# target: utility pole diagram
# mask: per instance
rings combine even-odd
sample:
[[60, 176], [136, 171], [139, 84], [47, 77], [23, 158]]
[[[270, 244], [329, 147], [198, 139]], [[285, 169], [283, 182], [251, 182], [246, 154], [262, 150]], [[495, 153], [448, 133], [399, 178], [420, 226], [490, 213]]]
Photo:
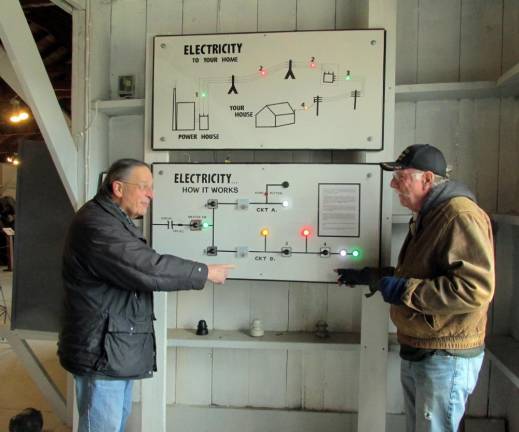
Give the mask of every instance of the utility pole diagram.
[[155, 197], [152, 209], [152, 245], [159, 253], [170, 253], [186, 258], [209, 263], [234, 263], [239, 267], [232, 272], [232, 278], [321, 282], [334, 282], [337, 276], [333, 269], [345, 267], [379, 266], [381, 173], [379, 165], [363, 164], [336, 165], [326, 164], [181, 164], [157, 163], [153, 165], [155, 184]]
[[328, 31], [180, 36], [157, 36], [154, 41], [153, 108], [153, 149], [341, 149], [376, 150], [383, 148], [384, 56], [385, 34], [384, 30], [351, 30], [347, 31]]

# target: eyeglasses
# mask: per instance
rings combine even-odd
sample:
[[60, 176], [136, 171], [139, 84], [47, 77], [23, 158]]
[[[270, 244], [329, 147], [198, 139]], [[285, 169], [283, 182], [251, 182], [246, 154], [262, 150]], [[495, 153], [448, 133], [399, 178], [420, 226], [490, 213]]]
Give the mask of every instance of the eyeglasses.
[[143, 183], [136, 183], [119, 180], [122, 184], [123, 183], [136, 186], [141, 191], [149, 192], [153, 192], [153, 187], [154, 186]]
[[393, 179], [398, 182], [399, 182], [408, 177], [410, 177], [414, 179], [417, 179], [421, 177], [424, 173], [423, 171], [413, 172], [403, 172], [403, 170], [398, 170], [393, 172]]

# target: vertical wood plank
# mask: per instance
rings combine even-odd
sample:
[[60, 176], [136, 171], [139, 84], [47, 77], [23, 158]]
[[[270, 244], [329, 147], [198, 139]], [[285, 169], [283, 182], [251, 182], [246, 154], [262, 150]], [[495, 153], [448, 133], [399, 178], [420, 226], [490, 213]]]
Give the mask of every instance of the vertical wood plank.
[[504, 0], [503, 27], [503, 55], [501, 72], [504, 73], [519, 62], [519, 2], [516, 0]]
[[327, 284], [328, 288], [328, 311], [327, 315], [328, 329], [331, 331], [345, 332], [352, 331], [360, 331], [361, 318], [362, 290], [359, 286], [351, 288], [343, 285], [339, 286], [335, 284]]
[[214, 285], [208, 282], [203, 290], [197, 291], [198, 290], [182, 291], [178, 292], [178, 296], [177, 327], [180, 328], [196, 329], [199, 320], [205, 320], [209, 329], [213, 329], [213, 301]]
[[359, 382], [358, 378], [359, 360], [359, 352], [347, 351], [326, 351], [324, 368], [325, 372], [325, 383], [323, 401], [323, 407], [325, 410], [342, 411], [358, 411], [358, 390]]
[[459, 53], [461, 0], [437, 0], [433, 2], [426, 0], [419, 0], [418, 52], [418, 83], [441, 82], [459, 81]]
[[177, 348], [177, 355], [176, 394], [176, 400], [178, 404], [197, 405], [211, 405], [211, 381], [212, 353], [212, 349], [190, 348]]
[[303, 406], [303, 396], [302, 392], [303, 384], [303, 351], [288, 350], [287, 353], [287, 379], [286, 402], [287, 408], [296, 409], [301, 409]]
[[297, 0], [297, 30], [318, 30], [335, 29], [335, 0], [321, 0], [317, 2], [313, 0]]
[[178, 292], [169, 292], [166, 294], [167, 302], [167, 328], [176, 328], [177, 324], [177, 304]]
[[519, 171], [517, 168], [519, 165], [519, 147], [516, 142], [519, 142], [519, 128], [516, 121], [519, 117], [519, 102], [513, 98], [502, 98], [501, 103], [500, 117], [501, 121], [500, 130], [500, 151], [499, 158], [498, 213], [519, 213], [519, 203], [517, 199], [519, 195]]
[[177, 349], [171, 347], [167, 349], [167, 354], [166, 381], [166, 404], [174, 404], [176, 401], [176, 357]]
[[459, 135], [459, 101], [429, 101], [417, 102], [416, 113], [416, 141], [419, 143], [426, 143], [431, 144], [439, 148], [443, 152], [448, 164], [453, 168], [453, 178], [457, 179], [457, 169], [461, 162], [458, 158], [455, 149]]
[[119, 159], [126, 158], [133, 158], [141, 161], [143, 157], [143, 151], [142, 142], [143, 138], [142, 133], [144, 126], [144, 118], [140, 115], [132, 115], [130, 116], [125, 116], [111, 117], [109, 120], [109, 140], [110, 144], [109, 151], [109, 162], [110, 164]]
[[147, 28], [146, 30], [148, 34], [159, 35], [171, 34], [173, 35], [182, 33], [182, 0], [169, 0], [166, 2], [162, 0], [147, 0]]
[[496, 80], [500, 76], [501, 62], [502, 13], [503, 1], [471, 0], [462, 0], [461, 7], [461, 39], [460, 62], [460, 81]]
[[418, 35], [418, 0], [398, 0], [397, 5], [397, 34], [396, 57], [396, 84], [412, 84], [416, 83], [417, 77]]
[[235, 281], [229, 280], [223, 285], [215, 285], [214, 304], [214, 329], [227, 330], [237, 329], [244, 330], [249, 329], [251, 320], [250, 315], [250, 293], [252, 281]]
[[398, 353], [390, 352], [388, 355], [387, 390], [387, 413], [400, 414], [404, 412], [403, 390], [400, 381], [400, 364], [401, 366], [400, 358]]
[[255, 281], [250, 293], [251, 303], [251, 320], [258, 319], [262, 321], [264, 330], [288, 330], [288, 282]]
[[296, 30], [296, 20], [297, 0], [258, 0], [258, 32], [285, 31], [291, 31]]
[[[404, 149], [410, 145], [417, 143], [416, 138], [416, 103], [412, 102], [400, 102], [395, 105], [395, 139], [393, 160], [395, 160], [401, 153]], [[410, 210], [402, 206], [398, 198], [397, 194], [391, 191], [392, 203], [392, 214], [410, 214]], [[385, 197], [387, 197], [387, 191]]]
[[324, 387], [325, 371], [323, 366], [325, 359], [325, 352], [308, 351], [303, 353], [303, 409], [316, 410], [322, 410], [324, 406]]
[[219, 406], [226, 406], [241, 407], [249, 405], [249, 350], [229, 349], [214, 349], [213, 372], [212, 403]]
[[282, 350], [249, 350], [249, 404], [253, 406], [273, 408], [280, 408], [285, 407], [286, 402], [287, 364], [287, 359], [286, 352]]
[[479, 204], [488, 212], [495, 212], [497, 207], [497, 193], [499, 146], [499, 99], [479, 99], [474, 100], [460, 100], [460, 131], [459, 144], [455, 150], [460, 154], [454, 158], [459, 160], [456, 177], [464, 181], [476, 195]]
[[289, 331], [315, 331], [315, 326], [318, 320], [327, 320], [327, 284], [300, 283], [294, 282], [289, 282]]
[[257, 13], [258, 9], [258, 0], [220, 0], [220, 6], [218, 12], [218, 33], [256, 32], [258, 27]]
[[139, 0], [125, 0], [112, 3], [111, 28], [111, 35], [110, 39], [111, 45], [110, 67], [111, 87], [111, 99], [118, 99], [118, 77], [122, 75], [135, 75], [135, 97], [140, 98], [144, 98], [145, 77], [145, 61], [146, 3]]
[[369, 3], [364, 0], [336, 0], [336, 14], [335, 27], [337, 30], [346, 29], [360, 29], [369, 28], [368, 21]]
[[182, 30], [182, 34], [212, 34], [217, 33], [217, 10], [218, 0], [184, 0], [183, 7]]

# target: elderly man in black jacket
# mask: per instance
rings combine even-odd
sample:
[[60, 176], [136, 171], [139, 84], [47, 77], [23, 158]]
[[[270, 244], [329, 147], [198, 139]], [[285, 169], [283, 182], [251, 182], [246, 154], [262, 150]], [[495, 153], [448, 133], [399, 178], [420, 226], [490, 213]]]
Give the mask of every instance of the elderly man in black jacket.
[[223, 283], [233, 265], [207, 265], [170, 255], [160, 255], [149, 246], [131, 219], [145, 215], [153, 196], [153, 183], [152, 174], [147, 164], [133, 159], [122, 159], [111, 166], [99, 193], [77, 212], [70, 227], [64, 250], [63, 271], [65, 302], [63, 325], [60, 333], [58, 353], [62, 366], [74, 375], [79, 414], [79, 431], [123, 432], [131, 410], [132, 380], [151, 377], [156, 368], [153, 304], [153, 291], [202, 290], [207, 280], [216, 283]]

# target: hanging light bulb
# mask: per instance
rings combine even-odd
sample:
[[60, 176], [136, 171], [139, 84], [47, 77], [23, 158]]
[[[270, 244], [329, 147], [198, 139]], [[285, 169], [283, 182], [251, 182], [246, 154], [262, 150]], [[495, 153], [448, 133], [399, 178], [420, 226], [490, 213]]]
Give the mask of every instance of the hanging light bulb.
[[12, 109], [11, 113], [9, 117], [10, 122], [14, 123], [18, 123], [25, 120], [29, 119], [30, 116], [27, 110], [21, 108], [20, 105], [20, 101], [15, 97], [10, 100], [11, 106], [12, 104]]

